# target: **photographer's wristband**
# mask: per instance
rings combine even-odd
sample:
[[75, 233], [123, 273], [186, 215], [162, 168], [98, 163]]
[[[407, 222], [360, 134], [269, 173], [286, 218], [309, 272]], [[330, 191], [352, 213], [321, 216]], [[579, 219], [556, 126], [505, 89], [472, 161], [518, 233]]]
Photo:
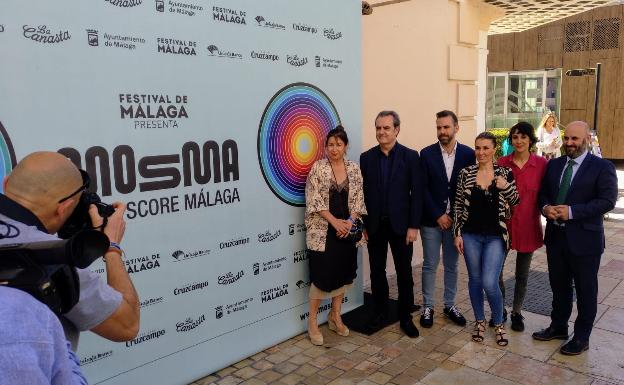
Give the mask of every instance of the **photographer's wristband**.
[[[110, 242], [110, 245], [106, 253], [110, 252], [117, 253], [123, 260], [123, 258], [125, 254], [123, 250], [118, 243], [112, 242]], [[103, 257], [103, 261], [106, 262], [106, 259], [104, 255]]]

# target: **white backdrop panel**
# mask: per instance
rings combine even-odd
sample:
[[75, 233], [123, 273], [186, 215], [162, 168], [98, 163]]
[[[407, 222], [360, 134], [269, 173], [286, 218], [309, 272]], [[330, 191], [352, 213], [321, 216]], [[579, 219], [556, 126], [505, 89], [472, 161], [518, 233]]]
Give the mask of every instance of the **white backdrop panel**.
[[[360, 0], [322, 0], [311, 2], [284, 0], [171, 1], [149, 0], [92, 0], [38, 1], [5, 0], [0, 7], [0, 47], [4, 57], [0, 72], [0, 120], [4, 174], [12, 170], [11, 154], [18, 160], [34, 150], [61, 151], [89, 172], [103, 201], [121, 200], [128, 203], [128, 226], [123, 244], [130, 274], [142, 300], [141, 332], [135, 341], [117, 344], [84, 332], [78, 350], [84, 370], [91, 384], [185, 384], [305, 330], [308, 282], [301, 186], [306, 170], [322, 153], [324, 133], [340, 121], [347, 129], [353, 150], [361, 148]], [[357, 282], [347, 296], [345, 311], [362, 304], [361, 268]], [[105, 278], [104, 264], [98, 261], [91, 267]], [[325, 318], [329, 307], [324, 301], [320, 319]], [[349, 158], [357, 159], [358, 151], [350, 151]]]

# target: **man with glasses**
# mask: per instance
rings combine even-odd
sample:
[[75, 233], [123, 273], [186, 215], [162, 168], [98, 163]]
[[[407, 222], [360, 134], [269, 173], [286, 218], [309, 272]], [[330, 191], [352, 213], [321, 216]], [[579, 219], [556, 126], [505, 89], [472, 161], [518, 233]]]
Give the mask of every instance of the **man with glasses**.
[[[0, 220], [21, 229], [18, 236], [13, 238], [0, 234], [1, 242], [17, 243], [59, 239], [55, 235], [72, 214], [79, 202], [82, 194], [88, 187], [88, 174], [80, 170], [63, 155], [53, 152], [35, 152], [21, 160], [3, 182], [4, 194], [0, 194]], [[111, 242], [111, 246], [105, 255], [107, 282], [103, 281], [99, 275], [86, 269], [77, 269], [80, 287], [80, 297], [78, 303], [60, 319], [66, 336], [75, 351], [77, 347], [79, 331], [90, 330], [107, 339], [118, 342], [131, 340], [136, 337], [139, 329], [140, 306], [137, 293], [126, 270], [119, 245], [122, 240], [125, 229], [125, 204], [116, 201], [113, 205], [115, 211], [105, 223], [94, 205], [90, 206], [89, 212], [94, 228], [103, 227], [102, 231], [106, 234]]]

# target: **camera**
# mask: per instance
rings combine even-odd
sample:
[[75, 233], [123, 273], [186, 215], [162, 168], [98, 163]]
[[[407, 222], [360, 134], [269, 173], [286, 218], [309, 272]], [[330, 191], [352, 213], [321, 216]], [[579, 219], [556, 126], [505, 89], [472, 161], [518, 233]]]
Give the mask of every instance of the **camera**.
[[91, 204], [94, 204], [97, 208], [99, 215], [105, 220], [101, 226], [102, 230], [106, 226], [108, 217], [110, 217], [115, 211], [113, 206], [101, 201], [100, 197], [94, 192], [85, 191], [81, 194], [79, 202], [72, 214], [58, 232], [58, 236], [63, 239], [69, 239], [80, 231], [95, 228], [92, 223], [88, 211]]
[[[80, 293], [79, 277], [75, 267], [85, 268], [105, 253], [110, 244], [108, 237], [102, 232], [94, 230], [85, 230], [79, 232], [69, 239], [24, 243], [8, 243], [0, 244], [0, 286], [12, 287], [27, 292], [39, 301], [46, 305], [57, 315], [65, 314], [78, 302]], [[13, 226], [1, 220], [1, 225], [8, 227]], [[0, 239], [13, 239], [0, 235]]]

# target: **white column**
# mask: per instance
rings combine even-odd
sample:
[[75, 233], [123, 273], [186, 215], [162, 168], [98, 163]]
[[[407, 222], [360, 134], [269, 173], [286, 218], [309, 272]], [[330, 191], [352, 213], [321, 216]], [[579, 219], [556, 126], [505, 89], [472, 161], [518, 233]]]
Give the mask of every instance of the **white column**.
[[479, 31], [479, 41], [478, 48], [479, 52], [478, 57], [478, 69], [477, 92], [477, 110], [476, 123], [477, 133], [481, 132], [485, 130], [486, 107], [485, 102], [486, 102], [487, 82], [487, 57], [488, 53], [487, 44], [487, 31]]

